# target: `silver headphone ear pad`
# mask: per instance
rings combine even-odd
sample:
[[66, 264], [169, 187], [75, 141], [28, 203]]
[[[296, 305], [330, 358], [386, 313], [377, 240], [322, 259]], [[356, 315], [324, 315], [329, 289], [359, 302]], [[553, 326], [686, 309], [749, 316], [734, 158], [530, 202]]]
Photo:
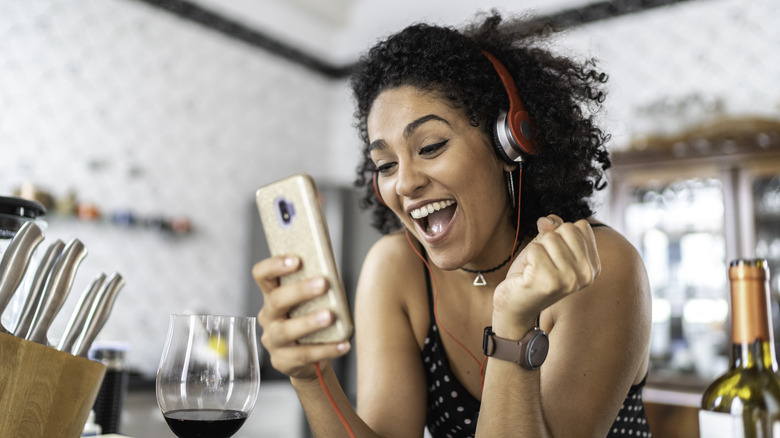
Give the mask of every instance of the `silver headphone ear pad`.
[[500, 158], [510, 164], [522, 161], [521, 153], [519, 153], [520, 147], [512, 135], [507, 119], [508, 113], [504, 110], [500, 110], [497, 118], [494, 131], [494, 145], [496, 148], [496, 152]]

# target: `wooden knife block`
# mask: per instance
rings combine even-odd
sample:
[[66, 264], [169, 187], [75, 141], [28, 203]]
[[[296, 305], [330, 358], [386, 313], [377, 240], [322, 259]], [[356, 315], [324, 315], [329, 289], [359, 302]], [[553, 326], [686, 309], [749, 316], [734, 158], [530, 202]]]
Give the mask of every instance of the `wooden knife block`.
[[106, 369], [103, 364], [63, 352], [7, 334], [0, 333], [0, 438], [75, 438], [80, 437], [101, 385]]

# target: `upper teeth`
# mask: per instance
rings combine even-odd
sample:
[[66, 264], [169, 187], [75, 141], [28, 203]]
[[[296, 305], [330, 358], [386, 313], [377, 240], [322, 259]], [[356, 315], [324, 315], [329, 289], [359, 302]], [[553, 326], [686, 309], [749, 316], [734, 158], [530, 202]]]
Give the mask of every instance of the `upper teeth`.
[[420, 219], [426, 217], [430, 214], [434, 212], [442, 209], [454, 204], [454, 200], [445, 200], [447, 201], [435, 202], [431, 203], [416, 209], [412, 210], [411, 215], [414, 219]]

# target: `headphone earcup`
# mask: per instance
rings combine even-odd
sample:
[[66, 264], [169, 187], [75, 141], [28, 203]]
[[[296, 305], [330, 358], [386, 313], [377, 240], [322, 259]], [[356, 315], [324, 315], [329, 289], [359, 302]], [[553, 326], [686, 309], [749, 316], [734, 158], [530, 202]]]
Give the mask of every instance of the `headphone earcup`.
[[507, 112], [502, 110], [499, 114], [491, 132], [493, 143], [497, 156], [503, 161], [509, 164], [516, 164], [523, 159], [515, 147], [511, 146], [514, 139], [507, 121]]
[[533, 155], [539, 152], [534, 140], [533, 125], [523, 102], [519, 96], [516, 85], [511, 75], [504, 65], [490, 53], [483, 50], [482, 52], [493, 66], [503, 85], [510, 102], [509, 109], [500, 111], [495, 125], [495, 134], [499, 157], [511, 164], [522, 161], [522, 153]]

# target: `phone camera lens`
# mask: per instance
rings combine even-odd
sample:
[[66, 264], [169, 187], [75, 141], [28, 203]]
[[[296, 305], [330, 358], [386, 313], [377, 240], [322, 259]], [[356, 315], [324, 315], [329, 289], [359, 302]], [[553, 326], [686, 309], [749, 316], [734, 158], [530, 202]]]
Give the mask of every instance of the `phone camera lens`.
[[290, 205], [284, 200], [279, 200], [277, 204], [278, 212], [281, 219], [283, 225], [289, 225], [291, 222], [293, 214], [292, 215], [293, 210], [291, 205]]

